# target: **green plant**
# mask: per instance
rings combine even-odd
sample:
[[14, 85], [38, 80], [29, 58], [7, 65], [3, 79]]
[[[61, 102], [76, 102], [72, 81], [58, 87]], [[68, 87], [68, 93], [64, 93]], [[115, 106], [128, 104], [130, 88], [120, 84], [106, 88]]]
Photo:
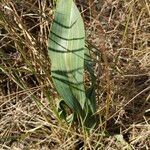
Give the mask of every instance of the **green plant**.
[[[95, 79], [92, 66], [92, 62], [89, 54], [89, 50], [85, 46], [85, 33], [83, 21], [80, 13], [73, 0], [59, 0], [56, 4], [56, 9], [53, 23], [51, 29], [49, 37], [49, 45], [48, 49], [49, 53], [49, 56], [51, 60], [51, 73], [54, 84], [59, 94], [62, 99], [59, 104], [58, 111], [61, 118], [65, 119], [68, 123], [72, 123], [76, 122], [85, 127], [90, 129], [94, 128], [97, 123], [98, 117], [95, 115], [96, 111], [96, 104], [94, 90], [94, 85]], [[84, 82], [84, 67], [90, 73], [93, 85], [85, 91]]]

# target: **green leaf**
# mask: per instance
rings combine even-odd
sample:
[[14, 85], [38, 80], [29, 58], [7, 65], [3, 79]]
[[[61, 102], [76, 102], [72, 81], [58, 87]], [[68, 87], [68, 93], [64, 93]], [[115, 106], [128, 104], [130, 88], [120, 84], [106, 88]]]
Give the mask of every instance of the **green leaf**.
[[[83, 21], [79, 11], [76, 6], [73, 0], [59, 0], [57, 2], [54, 20], [52, 24], [50, 33], [49, 38], [48, 48], [49, 56], [51, 60], [51, 73], [54, 85], [56, 89], [63, 101], [60, 101], [58, 111], [60, 118], [65, 119], [69, 124], [74, 122], [74, 121], [79, 123], [79, 125], [84, 125], [88, 131], [94, 128], [98, 120], [95, 114], [96, 110], [96, 103], [94, 89], [96, 79], [95, 78], [93, 68], [93, 63], [90, 58], [89, 51], [85, 46], [85, 33]], [[86, 91], [84, 87], [84, 67], [89, 71], [93, 85]], [[67, 112], [68, 106], [71, 112]]]
[[48, 48], [49, 52], [49, 56], [51, 60], [51, 72], [53, 81], [56, 88], [61, 97], [62, 97], [68, 106], [76, 112], [82, 115], [82, 111], [85, 105], [85, 101], [86, 99], [84, 86], [83, 82], [84, 62], [85, 37], [84, 26], [82, 18], [79, 11], [73, 1], [74, 0], [59, 0], [56, 6], [56, 10], [49, 38], [49, 46]]
[[66, 102], [65, 104], [64, 100], [60, 100], [59, 104], [58, 105], [58, 109], [57, 110], [59, 115], [61, 119], [65, 119], [65, 121], [67, 117], [67, 113], [65, 108], [66, 106]]

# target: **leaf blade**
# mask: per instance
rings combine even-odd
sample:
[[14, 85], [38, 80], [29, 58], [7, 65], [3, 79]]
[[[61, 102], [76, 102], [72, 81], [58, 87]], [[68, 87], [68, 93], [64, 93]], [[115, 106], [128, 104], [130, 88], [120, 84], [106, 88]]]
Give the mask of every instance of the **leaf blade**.
[[84, 27], [82, 19], [80, 14], [76, 6], [73, 1], [74, 0], [65, 1], [67, 0], [60, 0], [57, 4], [54, 20], [49, 38], [49, 58], [50, 56], [52, 66], [51, 67], [53, 81], [56, 88], [61, 97], [62, 97], [69, 107], [71, 107], [74, 111], [78, 111], [81, 112], [84, 107], [86, 98], [85, 95], [85, 91], [83, 82], [84, 62], [84, 49], [85, 41], [84, 43], [85, 38]]

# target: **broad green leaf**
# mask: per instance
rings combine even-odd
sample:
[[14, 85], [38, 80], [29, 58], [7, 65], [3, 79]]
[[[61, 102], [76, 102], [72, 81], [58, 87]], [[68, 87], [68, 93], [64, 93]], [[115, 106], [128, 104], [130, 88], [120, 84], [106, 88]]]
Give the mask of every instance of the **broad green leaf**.
[[83, 82], [84, 62], [84, 55], [85, 37], [83, 21], [79, 11], [73, 1], [74, 0], [59, 0], [56, 6], [56, 10], [49, 38], [49, 46], [48, 48], [49, 52], [49, 56], [51, 60], [51, 72], [54, 84], [58, 92], [62, 98], [63, 98], [67, 105], [75, 111], [81, 113], [81, 110], [84, 108], [85, 104], [85, 91]]
[[73, 122], [74, 120], [75, 122], [75, 113], [68, 114], [67, 110], [68, 108], [68, 107], [65, 102], [64, 100], [60, 100], [59, 104], [58, 105], [58, 109], [57, 110], [60, 118], [66, 120], [66, 121], [68, 124], [72, 124]]

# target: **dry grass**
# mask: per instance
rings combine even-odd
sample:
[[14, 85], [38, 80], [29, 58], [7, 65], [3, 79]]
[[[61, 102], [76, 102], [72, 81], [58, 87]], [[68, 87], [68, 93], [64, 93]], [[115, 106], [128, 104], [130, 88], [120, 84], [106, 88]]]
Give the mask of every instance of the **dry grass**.
[[89, 45], [95, 64], [95, 74], [97, 78], [97, 95], [98, 113], [102, 120], [98, 128], [92, 135], [88, 136], [81, 130], [76, 130], [67, 126], [63, 121], [59, 120], [55, 109], [57, 102], [58, 96], [52, 85], [50, 75], [50, 64], [47, 55], [47, 41], [50, 24], [51, 25], [54, 8], [54, 3], [50, 0], [27, 0], [29, 1], [21, 0], [1, 0], [0, 3], [0, 149], [22, 150], [28, 149], [31, 150], [45, 150], [49, 149], [54, 150], [67, 150], [78, 149], [83, 146], [86, 149], [95, 149], [114, 150], [121, 149], [148, 150], [150, 147], [150, 118], [149, 120], [150, 112], [150, 56], [150, 0], [98, 0], [94, 4], [92, 0], [78, 0], [77, 3], [82, 13], [86, 27], [87, 37], [87, 44]]

